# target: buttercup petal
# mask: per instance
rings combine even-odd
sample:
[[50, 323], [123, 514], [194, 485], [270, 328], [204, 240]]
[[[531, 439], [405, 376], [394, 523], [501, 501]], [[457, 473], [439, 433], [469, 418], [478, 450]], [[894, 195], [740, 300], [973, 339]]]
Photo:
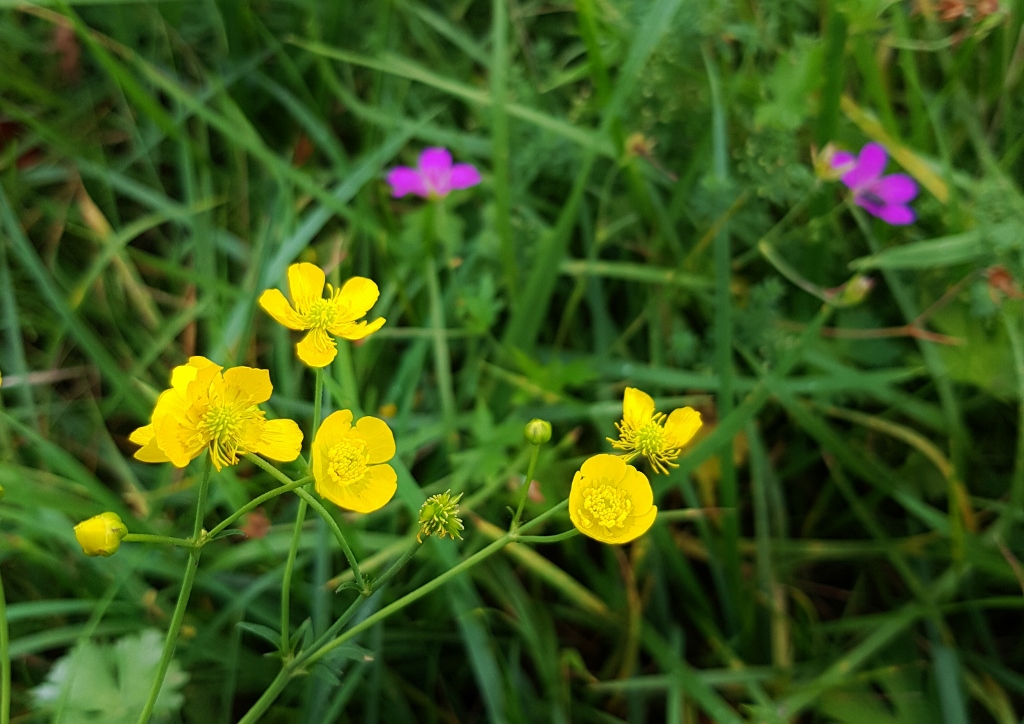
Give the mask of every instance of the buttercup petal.
[[155, 438], [155, 431], [152, 424], [149, 424], [138, 428], [129, 435], [129, 441], [130, 441], [138, 445], [146, 445]]
[[882, 145], [875, 143], [868, 143], [862, 149], [859, 155], [856, 166], [841, 177], [843, 183], [853, 189], [858, 189], [874, 181], [883, 173], [887, 160], [887, 153]]
[[346, 486], [325, 485], [323, 491], [318, 487], [318, 491], [321, 495], [342, 508], [361, 513], [368, 513], [380, 509], [392, 499], [397, 489], [397, 474], [390, 465], [372, 465], [362, 480]]
[[386, 179], [392, 189], [392, 197], [399, 198], [411, 193], [418, 196], [426, 198], [429, 194], [422, 175], [417, 171], [408, 167], [401, 166], [393, 169], [388, 173]]
[[912, 200], [918, 195], [918, 185], [910, 176], [903, 174], [893, 174], [884, 177], [874, 184], [870, 190], [887, 204], [903, 204]]
[[201, 356], [192, 356], [186, 365], [177, 366], [172, 370], [171, 379], [171, 388], [184, 392], [192, 381], [197, 378], [199, 371], [212, 368], [215, 371], [219, 371], [223, 368], [213, 363], [211, 360]]
[[327, 366], [335, 359], [337, 352], [335, 341], [323, 329], [313, 329], [296, 346], [298, 357], [307, 365], [314, 368], [321, 368]]
[[303, 433], [295, 422], [289, 419], [268, 420], [264, 425], [259, 442], [254, 452], [270, 459], [282, 462], [291, 462], [299, 456], [302, 447]]
[[690, 441], [702, 426], [701, 414], [689, 406], [673, 411], [666, 422], [665, 429], [667, 437], [673, 447], [682, 447]]
[[379, 296], [379, 290], [376, 283], [366, 277], [352, 277], [345, 282], [341, 289], [339, 296], [339, 302], [346, 307], [347, 311], [344, 316], [348, 320], [354, 320], [364, 316], [375, 304]]
[[306, 263], [301, 263], [288, 266], [288, 278], [290, 295], [296, 311], [299, 315], [305, 314], [314, 303], [322, 299], [325, 285], [325, 275], [322, 269], [314, 264]]
[[374, 465], [384, 463], [393, 458], [396, 453], [396, 446], [393, 434], [387, 423], [377, 417], [367, 416], [362, 418], [356, 423], [355, 430], [352, 434], [364, 440], [368, 446], [366, 451], [369, 456], [369, 464]]
[[645, 514], [632, 517], [629, 521], [624, 531], [624, 534], [616, 543], [626, 543], [636, 539], [645, 534], [652, 526], [656, 519], [658, 509], [656, 506], [652, 506]]
[[323, 420], [317, 433], [314, 445], [328, 448], [336, 444], [351, 431], [353, 415], [348, 409], [336, 411]]
[[236, 389], [235, 399], [240, 400], [245, 399], [255, 405], [269, 400], [273, 389], [268, 370], [246, 367], [235, 367], [224, 372], [223, 377], [225, 384]]
[[635, 388], [627, 387], [624, 392], [623, 403], [623, 419], [629, 426], [639, 427], [649, 421], [654, 414], [655, 406], [653, 399], [647, 393]]
[[585, 479], [601, 482], [612, 485], [616, 484], [625, 477], [629, 468], [623, 459], [617, 455], [603, 454], [598, 454], [591, 457], [584, 462], [579, 471]]
[[646, 475], [629, 465], [627, 473], [620, 485], [623, 490], [627, 491], [633, 506], [631, 515], [635, 516], [644, 515], [653, 504], [653, 489]]
[[259, 304], [275, 321], [292, 330], [301, 330], [306, 328], [302, 319], [291, 306], [281, 291], [275, 288], [265, 290], [259, 299]]
[[470, 164], [459, 163], [453, 166], [451, 170], [450, 179], [450, 187], [453, 189], [463, 189], [475, 186], [481, 183], [481, 176], [478, 170]]
[[364, 338], [380, 329], [386, 322], [385, 318], [381, 317], [372, 322], [348, 323], [331, 328], [331, 333], [348, 340], [354, 341]]

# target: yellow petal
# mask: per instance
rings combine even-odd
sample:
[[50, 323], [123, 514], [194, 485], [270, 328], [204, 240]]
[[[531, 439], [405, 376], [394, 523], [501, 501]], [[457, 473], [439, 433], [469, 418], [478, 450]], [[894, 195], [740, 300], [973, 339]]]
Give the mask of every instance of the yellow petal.
[[190, 461], [203, 453], [207, 446], [210, 438], [200, 434], [193, 426], [185, 425], [178, 416], [173, 414], [169, 414], [154, 422], [156, 435], [155, 441], [173, 464], [180, 469], [186, 467]]
[[287, 419], [268, 420], [263, 427], [261, 438], [254, 452], [273, 460], [284, 462], [291, 462], [299, 456], [302, 447], [303, 433], [294, 421]]
[[379, 318], [369, 323], [364, 321], [357, 324], [351, 322], [339, 324], [332, 326], [330, 330], [332, 334], [350, 340], [359, 340], [379, 330], [385, 323], [385, 318]]
[[160, 448], [156, 442], [155, 437], [155, 431], [152, 424], [138, 428], [129, 436], [129, 440], [134, 443], [141, 446], [140, 449], [135, 452], [134, 457], [142, 462], [153, 463], [159, 463], [168, 462], [169, 458]]
[[397, 489], [397, 474], [390, 465], [372, 465], [363, 480], [346, 486], [324, 486], [323, 491], [318, 484], [317, 490], [321, 495], [342, 508], [361, 513], [368, 513], [380, 509], [391, 500]]
[[306, 328], [300, 315], [294, 311], [281, 291], [277, 289], [268, 289], [259, 297], [259, 304], [271, 317], [284, 326], [293, 330], [301, 330]]
[[312, 443], [312, 467], [318, 493], [325, 497], [322, 487], [328, 484], [329, 480], [324, 453], [337, 444], [351, 431], [352, 412], [348, 410], [340, 410], [329, 415], [321, 424]]
[[624, 392], [623, 407], [623, 420], [629, 426], [640, 427], [650, 420], [654, 413], [655, 406], [653, 400], [647, 393], [635, 388], [627, 387]]
[[367, 416], [360, 419], [356, 424], [356, 430], [351, 434], [364, 440], [367, 445], [366, 451], [369, 457], [369, 464], [374, 465], [387, 462], [396, 454], [396, 446], [393, 434], [387, 423], [376, 417]]
[[322, 329], [313, 329], [296, 346], [297, 354], [300, 360], [309, 366], [315, 368], [321, 368], [330, 364], [337, 355], [336, 342]]
[[322, 299], [325, 282], [325, 274], [318, 266], [308, 263], [300, 263], [289, 266], [287, 274], [290, 294], [295, 310], [300, 316], [308, 312], [313, 303]]
[[689, 406], [672, 412], [667, 421], [665, 427], [667, 442], [672, 447], [680, 448], [686, 445], [703, 425], [700, 413]]
[[645, 515], [653, 504], [653, 490], [647, 477], [641, 472], [628, 465], [627, 474], [619, 485], [629, 496], [633, 506], [631, 515], [636, 516]]
[[225, 385], [236, 389], [227, 393], [229, 398], [237, 400], [247, 400], [253, 404], [258, 404], [269, 400], [273, 389], [268, 370], [259, 369], [248, 367], [235, 367], [224, 372], [223, 377]]
[[658, 507], [652, 506], [645, 514], [633, 517], [628, 520], [625, 526], [621, 529], [622, 533], [618, 535], [617, 543], [624, 543], [632, 541], [646, 533], [654, 523], [657, 515]]
[[152, 424], [138, 428], [129, 435], [129, 440], [135, 444], [144, 446], [145, 445], [152, 441], [155, 436], [155, 431]]
[[216, 372], [222, 369], [219, 365], [215, 365], [211, 360], [201, 356], [192, 356], [186, 365], [177, 366], [172, 370], [171, 381], [171, 388], [182, 391], [186, 390], [188, 386], [197, 376], [200, 370], [214, 368]]
[[569, 496], [569, 511], [570, 519], [574, 526], [582, 532], [586, 529], [587, 525], [581, 515], [583, 507], [583, 491], [586, 486], [583, 481], [583, 476], [581, 472], [577, 471], [571, 484]]
[[379, 289], [375, 282], [367, 278], [361, 277], [351, 277], [343, 286], [339, 295], [339, 300], [347, 309], [345, 316], [348, 320], [354, 320], [364, 316], [375, 304], [379, 296]]
[[627, 468], [631, 469], [620, 456], [605, 454], [599, 454], [593, 456], [584, 462], [579, 471], [583, 477], [589, 480], [600, 481], [610, 485], [616, 484], [627, 475]]

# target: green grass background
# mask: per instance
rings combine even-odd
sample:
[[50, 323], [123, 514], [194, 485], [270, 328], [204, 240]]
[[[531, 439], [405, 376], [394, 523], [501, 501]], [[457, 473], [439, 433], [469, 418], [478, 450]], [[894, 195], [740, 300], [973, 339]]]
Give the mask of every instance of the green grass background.
[[[378, 280], [386, 326], [327, 378], [331, 408], [388, 409], [408, 469], [394, 503], [369, 516], [338, 515], [360, 558], [379, 570], [398, 554], [425, 494], [466, 491], [466, 540], [426, 544], [402, 575], [366, 604], [365, 616], [484, 546], [507, 523], [527, 458], [521, 424], [537, 415], [555, 424], [536, 476], [545, 501], [528, 504], [531, 517], [564, 498], [579, 462], [608, 446], [627, 383], [654, 394], [663, 410], [692, 403], [712, 429], [670, 475], [653, 478], [661, 517], [647, 537], [621, 549], [579, 538], [534, 549], [512, 547], [362, 636], [343, 658], [289, 687], [265, 722], [1019, 722], [1024, 714], [1024, 508], [1024, 321], [1014, 285], [1024, 274], [1024, 1], [1003, 0], [996, 14], [944, 21], [932, 0], [459, 0], [86, 2], [28, 5], [0, 0], [0, 485], [0, 564], [10, 605], [16, 721], [36, 721], [29, 692], [74, 642], [167, 626], [186, 554], [130, 544], [109, 560], [83, 557], [70, 526], [104, 509], [120, 512], [134, 532], [188, 534], [198, 472], [135, 463], [126, 435], [146, 419], [172, 368], [193, 354], [272, 370], [274, 414], [310, 423], [313, 376], [294, 358], [294, 338], [254, 303], [294, 260], [316, 260], [335, 281], [358, 273]], [[238, 623], [277, 626], [280, 582], [297, 500], [283, 496], [265, 509], [273, 524], [265, 538], [218, 542], [206, 549], [177, 658], [189, 675], [183, 722], [237, 722], [280, 668], [269, 644]], [[898, 229], [852, 213], [838, 184], [815, 181], [810, 148], [832, 141], [853, 150], [880, 140], [922, 184], [916, 224]], [[292, 620], [323, 630], [355, 594], [329, 592], [347, 567], [325, 525], [310, 521], [300, 542]], [[482, 169], [482, 186], [452, 195], [431, 219], [418, 200], [391, 200], [383, 174], [433, 144]], [[274, 484], [246, 462], [214, 477], [210, 525]], [[861, 304], [823, 312], [821, 298], [857, 269], [877, 282]], [[721, 509], [700, 519], [667, 513], [686, 506]], [[1010, 276], [1001, 288], [985, 272], [998, 263]]]

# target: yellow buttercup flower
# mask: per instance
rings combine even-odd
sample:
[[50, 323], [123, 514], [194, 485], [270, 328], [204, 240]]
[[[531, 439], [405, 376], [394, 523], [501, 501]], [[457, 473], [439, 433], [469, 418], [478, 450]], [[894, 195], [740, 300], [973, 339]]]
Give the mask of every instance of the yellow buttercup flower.
[[616, 424], [619, 434], [618, 440], [608, 439], [616, 449], [625, 451], [623, 456], [628, 462], [638, 455], [644, 455], [657, 473], [668, 473], [668, 466], [677, 467], [675, 461], [679, 456], [683, 447], [691, 440], [703, 424], [699, 413], [689, 406], [675, 410], [668, 417], [663, 413], [656, 413], [653, 399], [641, 390], [627, 387], [624, 394], [622, 420]]
[[87, 556], [101, 556], [108, 557], [117, 551], [123, 538], [128, 533], [127, 528], [119, 516], [113, 512], [105, 512], [80, 523], [74, 527], [75, 536]]
[[580, 532], [596, 540], [611, 544], [622, 544], [633, 540], [645, 533], [652, 526], [657, 514], [657, 507], [653, 505], [653, 491], [646, 476], [624, 461], [622, 457], [608, 454], [598, 454], [585, 461], [573, 479], [569, 496], [569, 512], [572, 523]]
[[378, 287], [372, 280], [361, 277], [352, 277], [338, 290], [326, 284], [328, 295], [324, 298], [325, 274], [318, 266], [308, 263], [292, 264], [287, 271], [291, 305], [279, 289], [268, 289], [261, 296], [258, 303], [277, 321], [292, 330], [309, 331], [296, 347], [298, 358], [311, 367], [318, 368], [328, 366], [337, 355], [336, 343], [331, 335], [351, 340], [361, 339], [381, 328], [386, 320], [380, 317], [372, 322], [356, 321], [367, 314], [379, 297]]
[[239, 455], [252, 452], [277, 461], [289, 462], [298, 458], [304, 435], [293, 420], [267, 420], [257, 405], [270, 399], [272, 388], [268, 371], [246, 367], [237, 367], [226, 370], [203, 357], [192, 357], [187, 365], [177, 367], [172, 371], [171, 387], [158, 397], [150, 425], [136, 429], [128, 439], [142, 446], [134, 456], [145, 462], [171, 462], [180, 469], [208, 449], [217, 470], [237, 463]]
[[391, 500], [397, 489], [397, 474], [391, 466], [385, 463], [395, 455], [396, 447], [392, 432], [384, 421], [374, 417], [361, 417], [353, 427], [351, 410], [340, 410], [328, 416], [321, 425], [312, 446], [312, 463], [316, 489], [319, 494], [342, 508], [362, 513], [368, 513], [379, 509]]

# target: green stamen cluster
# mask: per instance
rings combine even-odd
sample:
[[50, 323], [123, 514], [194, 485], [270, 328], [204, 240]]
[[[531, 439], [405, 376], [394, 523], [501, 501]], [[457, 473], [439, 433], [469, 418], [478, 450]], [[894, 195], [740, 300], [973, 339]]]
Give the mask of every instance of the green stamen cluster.
[[463, 523], [458, 516], [459, 510], [458, 503], [462, 496], [462, 492], [452, 498], [450, 489], [443, 493], [432, 496], [426, 500], [421, 508], [419, 520], [421, 526], [417, 536], [417, 541], [422, 543], [422, 537], [435, 535], [442, 539], [447, 535], [454, 539], [462, 540], [461, 531], [465, 529]]

